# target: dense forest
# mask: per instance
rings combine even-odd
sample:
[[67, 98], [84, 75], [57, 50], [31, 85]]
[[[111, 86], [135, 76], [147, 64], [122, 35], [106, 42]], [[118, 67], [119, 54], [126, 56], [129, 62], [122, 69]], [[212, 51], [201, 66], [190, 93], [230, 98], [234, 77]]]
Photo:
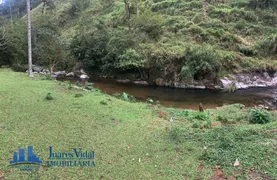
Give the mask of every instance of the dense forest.
[[[56, 0], [31, 0], [33, 54], [33, 63], [50, 69], [71, 71], [75, 68], [83, 67], [87, 72], [112, 76], [128, 76], [128, 78], [144, 80], [152, 84], [157, 83], [157, 79], [161, 78], [174, 81], [211, 79], [216, 82], [218, 78], [231, 73], [248, 72], [275, 72], [277, 68], [277, 0], [271, 0]], [[25, 0], [5, 0], [0, 7], [0, 65], [10, 65], [15, 70], [21, 71], [27, 62], [27, 52], [26, 7]]]

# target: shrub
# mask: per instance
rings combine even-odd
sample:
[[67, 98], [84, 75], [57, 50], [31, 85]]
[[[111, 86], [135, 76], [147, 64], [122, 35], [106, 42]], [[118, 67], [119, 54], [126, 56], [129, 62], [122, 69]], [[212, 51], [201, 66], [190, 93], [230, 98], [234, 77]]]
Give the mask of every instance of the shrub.
[[131, 21], [131, 24], [133, 28], [139, 30], [140, 32], [144, 32], [148, 34], [151, 38], [156, 39], [162, 33], [161, 26], [163, 24], [164, 20], [162, 16], [155, 13], [149, 10], [145, 10], [141, 15], [133, 17]]
[[194, 116], [194, 118], [205, 122], [201, 123], [201, 126], [205, 128], [211, 128], [211, 119], [209, 115], [209, 114], [201, 112], [197, 112]]
[[46, 97], [44, 98], [47, 100], [53, 100], [53, 98], [51, 94], [52, 93], [47, 93]]
[[90, 85], [85, 85], [85, 89], [90, 90], [92, 90], [94, 88]]
[[18, 72], [26, 72], [28, 69], [28, 65], [25, 65], [15, 64], [12, 66], [12, 70]]
[[273, 35], [267, 38], [263, 41], [259, 43], [258, 47], [260, 51], [259, 51], [261, 55], [267, 57], [265, 56], [272, 55], [276, 57], [277, 57], [277, 34], [276, 34], [274, 35]]
[[200, 42], [204, 42], [208, 40], [209, 36], [209, 34], [201, 27], [197, 25], [194, 24], [192, 25], [188, 28], [188, 32], [189, 31], [192, 38], [196, 41]]
[[235, 123], [243, 122], [247, 123], [249, 120], [249, 112], [245, 110], [243, 110], [241, 109], [245, 106], [244, 105], [238, 104], [232, 104], [234, 105], [229, 105], [219, 108], [221, 109], [216, 110], [216, 120], [222, 123], [223, 124], [237, 124]]
[[252, 56], [257, 54], [257, 51], [251, 46], [246, 46], [243, 45], [239, 46], [239, 51], [245, 55], [248, 56]]
[[251, 115], [250, 120], [249, 122], [253, 124], [262, 124], [269, 123], [271, 120], [271, 115], [268, 111], [264, 110], [257, 110], [253, 109], [251, 111]]
[[198, 120], [206, 121], [211, 118], [210, 117], [208, 114], [201, 112], [197, 112], [194, 116], [194, 118]]
[[140, 56], [137, 52], [136, 50], [130, 48], [125, 51], [124, 54], [120, 55], [119, 58], [119, 62], [117, 67], [120, 69], [125, 70], [131, 70], [135, 68], [139, 68], [144, 66], [143, 65], [144, 62]]
[[186, 110], [176, 109], [170, 108], [172, 109], [167, 109], [168, 111], [171, 115], [172, 116], [176, 117], [177, 118], [186, 118], [188, 120], [193, 120], [193, 117], [190, 116], [193, 116], [194, 111]]
[[210, 46], [206, 45], [202, 45], [200, 46], [197, 45], [189, 47], [186, 51], [183, 63], [183, 69], [182, 67], [183, 74], [191, 76], [192, 75], [195, 79], [199, 79], [211, 77], [216, 77], [218, 72], [220, 71], [221, 65], [220, 61], [223, 59], [219, 53], [213, 48]]
[[192, 128], [200, 128], [200, 125], [198, 123], [194, 123], [192, 126]]
[[76, 98], [81, 97], [84, 95], [80, 93], [79, 93], [75, 94], [75, 96]]
[[106, 100], [102, 100], [101, 99], [100, 104], [105, 105], [109, 104], [108, 103]]
[[193, 77], [195, 73], [193, 69], [192, 69], [188, 66], [183, 66], [181, 69], [180, 75], [185, 78], [193, 78]]
[[84, 88], [88, 90], [92, 90], [93, 88], [93, 83], [86, 82]]

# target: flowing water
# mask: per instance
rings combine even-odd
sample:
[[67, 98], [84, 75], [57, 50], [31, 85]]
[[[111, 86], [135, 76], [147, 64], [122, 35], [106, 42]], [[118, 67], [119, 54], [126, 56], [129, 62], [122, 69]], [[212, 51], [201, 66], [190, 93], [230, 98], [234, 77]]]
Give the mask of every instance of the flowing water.
[[[243, 104], [248, 107], [252, 107], [259, 104], [267, 105], [273, 102], [274, 98], [277, 94], [277, 88], [252, 88], [244, 90], [239, 90], [233, 93], [205, 90], [195, 90], [181, 89], [162, 87], [149, 86], [145, 86], [130, 84], [125, 84], [119, 83], [113, 80], [102, 79], [98, 78], [92, 78], [88, 81], [94, 83], [94, 87], [99, 89], [103, 92], [111, 95], [115, 93], [122, 93], [124, 92], [135, 97], [137, 101], [141, 101], [145, 102], [147, 98], [151, 98], [155, 101], [159, 101], [163, 106], [168, 107], [180, 108], [197, 110], [200, 102], [205, 109], [210, 108], [214, 108], [225, 105], [230, 104], [239, 103]], [[62, 80], [68, 80], [74, 83], [79, 79], [68, 79], [59, 79]]]

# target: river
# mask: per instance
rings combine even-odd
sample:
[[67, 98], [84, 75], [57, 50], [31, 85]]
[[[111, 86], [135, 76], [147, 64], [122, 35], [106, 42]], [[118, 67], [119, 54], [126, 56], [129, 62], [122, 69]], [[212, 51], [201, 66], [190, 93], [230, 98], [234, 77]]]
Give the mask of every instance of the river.
[[[100, 89], [104, 93], [111, 95], [115, 93], [122, 93], [124, 92], [135, 97], [139, 102], [145, 102], [147, 98], [151, 98], [155, 101], [159, 101], [162, 105], [166, 107], [170, 107], [188, 109], [198, 109], [199, 103], [202, 103], [205, 109], [218, 107], [229, 104], [239, 103], [243, 104], [248, 107], [252, 107], [256, 105], [267, 105], [273, 102], [274, 98], [277, 94], [277, 87], [273, 88], [252, 88], [244, 90], [239, 90], [233, 93], [224, 92], [207, 90], [198, 90], [180, 89], [163, 87], [147, 86], [138, 85], [132, 84], [127, 84], [119, 83], [113, 80], [104, 79], [96, 78], [89, 79], [89, 83], [90, 82], [94, 83], [94, 87]], [[62, 80], [68, 80], [74, 83], [79, 79], [68, 78], [66, 79], [59, 79]]]

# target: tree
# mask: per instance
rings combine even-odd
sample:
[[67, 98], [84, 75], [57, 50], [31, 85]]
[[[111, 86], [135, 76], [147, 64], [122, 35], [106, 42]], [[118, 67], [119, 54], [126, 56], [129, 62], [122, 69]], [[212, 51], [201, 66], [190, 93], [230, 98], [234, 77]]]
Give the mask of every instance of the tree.
[[157, 39], [162, 32], [162, 31], [161, 27], [164, 21], [163, 17], [147, 9], [144, 12], [137, 16], [134, 16], [131, 20], [131, 26], [133, 29], [134, 32], [135, 30], [137, 35], [138, 34], [142, 32], [146, 33], [148, 36], [154, 39]]
[[0, 50], [4, 50], [8, 47], [5, 46], [7, 45], [5, 37], [5, 28], [4, 30], [3, 28], [2, 33], [0, 37]]
[[29, 66], [28, 71], [28, 75], [31, 77], [33, 77], [32, 66], [32, 51], [31, 36], [31, 22], [30, 7], [30, 0], [26, 0], [27, 8], [27, 17], [28, 21], [27, 19], [28, 23], [26, 24], [28, 24], [27, 28], [28, 34], [28, 68]]
[[6, 37], [5, 30], [6, 29], [2, 28], [0, 30], [0, 58], [1, 56], [0, 63], [0, 67], [3, 63], [4, 65], [9, 64], [9, 61], [5, 55], [7, 51], [7, 41]]
[[43, 26], [38, 29], [37, 30], [36, 37], [36, 42], [34, 46], [34, 55], [36, 58], [38, 64], [43, 65], [48, 65], [50, 70], [50, 73], [53, 73], [55, 68], [60, 64], [64, 63], [66, 53], [65, 52], [65, 46], [58, 33], [54, 30], [48, 27], [43, 27]]
[[127, 13], [127, 18], [129, 21], [131, 16], [130, 11], [130, 5], [129, 0], [124, 0], [125, 7], [126, 15]]
[[42, 14], [44, 14], [47, 7], [51, 8], [49, 9], [54, 9], [55, 7], [55, 6], [52, 0], [42, 0], [43, 4], [42, 10]]
[[26, 64], [26, 62], [22, 62], [27, 58], [26, 54], [27, 50], [27, 38], [26, 23], [22, 22], [18, 20], [14, 20], [14, 22], [9, 24], [8, 20], [5, 25], [4, 24], [0, 30], [0, 60], [0, 66], [3, 65], [10, 65], [10, 66], [18, 64]]
[[206, 19], [207, 16], [206, 11], [207, 1], [206, 0], [202, 0], [202, 6], [203, 16], [204, 18], [202, 19]]

